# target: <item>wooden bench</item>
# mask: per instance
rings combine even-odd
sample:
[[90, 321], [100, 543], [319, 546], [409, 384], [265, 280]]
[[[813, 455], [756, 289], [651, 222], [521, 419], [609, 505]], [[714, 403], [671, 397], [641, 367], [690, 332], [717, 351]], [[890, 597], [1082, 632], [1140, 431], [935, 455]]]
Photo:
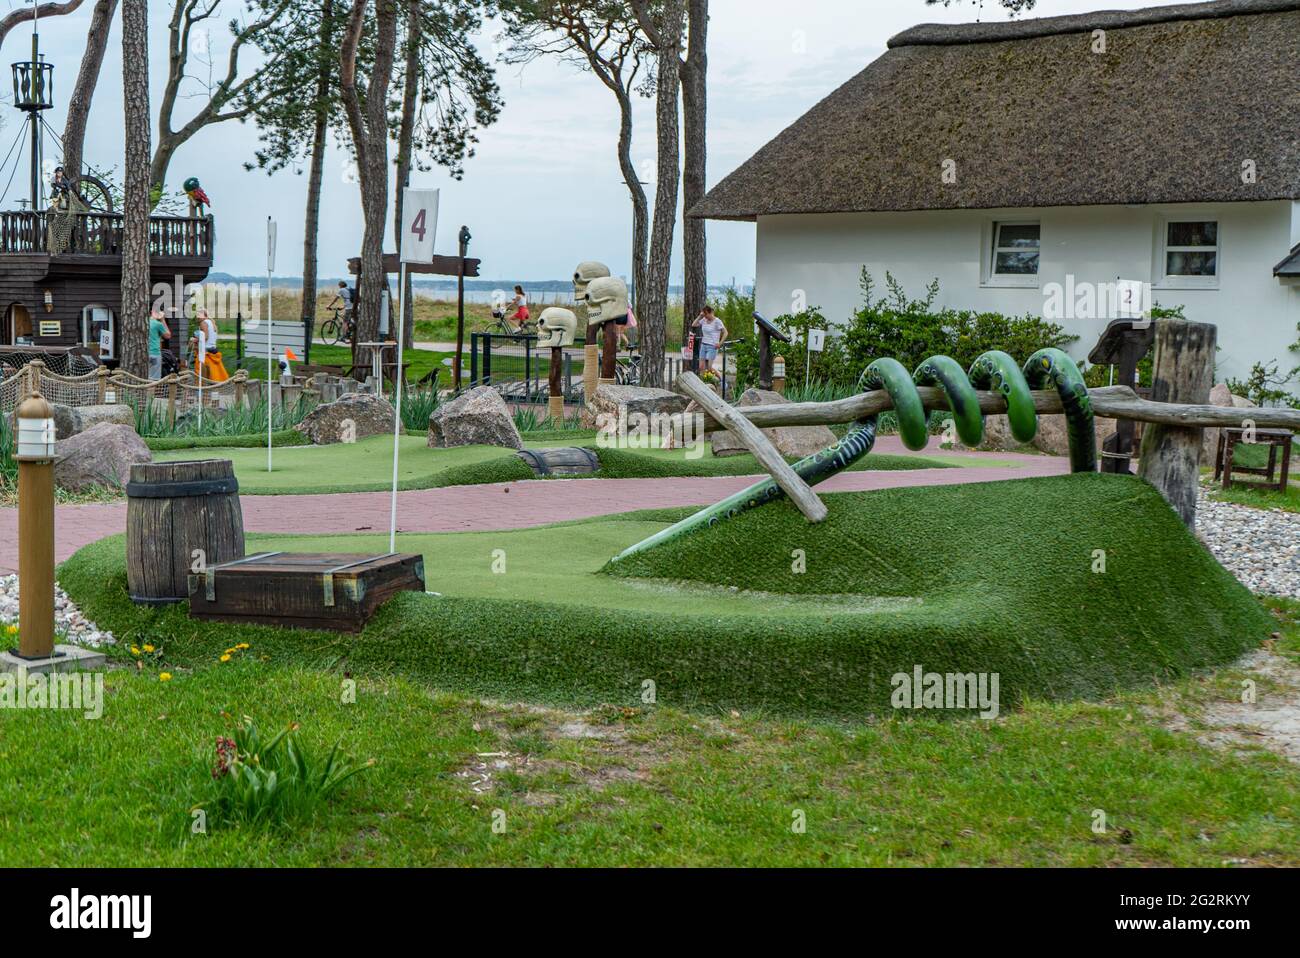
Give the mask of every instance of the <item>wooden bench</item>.
[[[1215, 465], [1215, 480], [1222, 480], [1222, 489], [1232, 488], [1232, 472], [1266, 476], [1265, 488], [1275, 486], [1279, 491], [1286, 492], [1288, 485], [1293, 436], [1287, 429], [1265, 429], [1223, 428], [1220, 433]], [[1233, 464], [1235, 447], [1242, 443], [1253, 445], [1268, 445], [1269, 457], [1267, 467], [1250, 467]], [[1279, 450], [1281, 454], [1280, 478], [1275, 479]]]

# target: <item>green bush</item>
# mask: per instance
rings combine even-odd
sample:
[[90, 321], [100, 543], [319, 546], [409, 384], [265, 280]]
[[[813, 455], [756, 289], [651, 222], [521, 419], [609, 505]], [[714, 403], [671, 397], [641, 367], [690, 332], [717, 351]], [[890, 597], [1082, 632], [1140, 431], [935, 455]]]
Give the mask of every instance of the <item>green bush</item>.
[[[872, 275], [864, 268], [861, 274], [862, 304], [842, 327], [834, 328], [817, 306], [772, 320], [793, 342], [774, 344], [774, 352], [786, 359], [787, 392], [805, 390], [805, 381], [822, 384], [831, 391], [853, 391], [864, 369], [877, 358], [892, 357], [911, 370], [933, 355], [949, 355], [967, 369], [981, 353], [997, 348], [1022, 361], [1044, 347], [1065, 348], [1078, 339], [1060, 325], [1032, 315], [1013, 317], [996, 313], [935, 307], [939, 292], [938, 280], [931, 281], [922, 298], [910, 298], [892, 274], [886, 273], [886, 294], [877, 298]], [[738, 383], [749, 384], [757, 379], [757, 343], [738, 350]], [[805, 347], [807, 329], [831, 329], [822, 352], [813, 354], [809, 363]]]

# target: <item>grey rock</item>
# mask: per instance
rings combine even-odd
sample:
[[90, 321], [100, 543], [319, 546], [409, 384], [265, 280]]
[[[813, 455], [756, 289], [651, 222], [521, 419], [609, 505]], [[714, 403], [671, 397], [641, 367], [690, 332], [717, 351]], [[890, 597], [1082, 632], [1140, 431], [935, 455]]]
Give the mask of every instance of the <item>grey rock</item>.
[[116, 423], [100, 422], [81, 432], [57, 442], [54, 472], [56, 485], [67, 490], [78, 491], [98, 486], [123, 486], [129, 478], [130, 467], [133, 463], [153, 461], [151, 451], [132, 427]]
[[499, 393], [491, 386], [480, 386], [463, 393], [459, 396], [438, 406], [430, 416], [428, 435], [428, 447], [447, 448], [471, 445], [489, 445], [519, 450], [523, 443], [510, 410]]
[[589, 427], [600, 428], [600, 422], [610, 423], [617, 422], [619, 416], [631, 417], [635, 415], [654, 416], [675, 416], [684, 412], [689, 402], [685, 396], [668, 390], [646, 387], [605, 384], [597, 387], [590, 402], [583, 408], [582, 421]]
[[[762, 430], [764, 435], [783, 456], [801, 458], [815, 453], [833, 444], [837, 440], [834, 434], [827, 426], [781, 426]], [[730, 431], [723, 430], [709, 434], [714, 455], [721, 457], [744, 454], [748, 451]], [[749, 387], [735, 404], [739, 407], [784, 404], [787, 400], [780, 393]]]
[[[334, 402], [318, 405], [295, 427], [317, 445], [351, 442], [374, 435], [392, 434], [395, 414], [395, 408], [384, 397], [353, 393], [342, 396]], [[403, 426], [398, 432], [406, 432]]]
[[120, 403], [96, 404], [81, 406], [70, 406], [59, 404], [52, 404], [56, 429], [56, 439], [64, 439], [84, 431], [97, 423], [106, 422], [135, 427], [134, 413], [130, 405]]

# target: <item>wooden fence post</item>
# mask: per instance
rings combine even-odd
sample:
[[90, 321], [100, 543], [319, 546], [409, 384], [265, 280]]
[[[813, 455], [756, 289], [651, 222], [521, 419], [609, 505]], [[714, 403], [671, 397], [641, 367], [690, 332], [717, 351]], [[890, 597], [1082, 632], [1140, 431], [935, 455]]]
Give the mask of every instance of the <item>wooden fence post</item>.
[[101, 405], [105, 403], [107, 382], [111, 372], [105, 366], [101, 366], [96, 370], [97, 382], [97, 402]]
[[[1174, 319], [1155, 320], [1156, 332], [1151, 400], [1164, 403], [1202, 404], [1207, 402], [1213, 384], [1217, 329], [1215, 325]], [[1194, 529], [1202, 428], [1153, 423], [1144, 430], [1140, 452], [1139, 475], [1158, 489], [1188, 527]]]
[[176, 420], [176, 400], [178, 389], [178, 376], [174, 373], [167, 377], [168, 387], [167, 399], [168, 405], [168, 417], [169, 427], [174, 427]]

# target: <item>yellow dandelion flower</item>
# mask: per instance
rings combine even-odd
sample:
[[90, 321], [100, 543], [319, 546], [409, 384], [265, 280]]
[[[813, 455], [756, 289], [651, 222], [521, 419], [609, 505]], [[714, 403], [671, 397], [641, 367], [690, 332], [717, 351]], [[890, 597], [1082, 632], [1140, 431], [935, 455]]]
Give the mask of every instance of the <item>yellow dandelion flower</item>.
[[15, 635], [19, 632], [19, 628], [17, 624], [9, 624], [6, 629], [7, 634], [11, 635]]
[[172, 680], [172, 673], [163, 671], [159, 675], [159, 680], [164, 682]]
[[236, 652], [236, 648], [232, 647], [225, 650], [225, 655], [230, 655]]
[[131, 646], [130, 650], [132, 654], [138, 656], [141, 654], [139, 648], [135, 646]]
[[155, 647], [150, 644], [145, 644], [142, 649], [147, 653], [151, 653], [155, 651]]
[[238, 643], [235, 648], [242, 650], [246, 650], [250, 648], [250, 644], [245, 642], [243, 643]]
[[231, 660], [231, 654], [223, 654], [220, 658], [221, 663], [227, 662]]

